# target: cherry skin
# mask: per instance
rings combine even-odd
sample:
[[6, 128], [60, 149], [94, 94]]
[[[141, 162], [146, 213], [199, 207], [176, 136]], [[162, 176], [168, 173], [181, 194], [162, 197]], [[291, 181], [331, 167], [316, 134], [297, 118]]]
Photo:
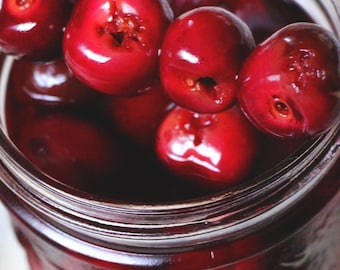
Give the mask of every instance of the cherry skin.
[[241, 67], [243, 61], [255, 45], [252, 35], [248, 27], [238, 18], [230, 12], [220, 7], [200, 7], [189, 11], [176, 18], [169, 27], [165, 35], [160, 58], [160, 77], [165, 91], [177, 104], [188, 109], [201, 113], [216, 113], [221, 111], [232, 105], [235, 100], [236, 82], [236, 78]]
[[168, 0], [172, 9], [174, 13], [175, 18], [185, 12], [198, 7], [207, 6], [223, 6], [225, 1], [226, 0]]
[[121, 164], [120, 156], [121, 154], [117, 139], [90, 122], [70, 115], [62, 114], [52, 114], [44, 116], [38, 117], [26, 125], [22, 126], [15, 142], [22, 153], [37, 167], [57, 181], [71, 187], [77, 188], [84, 191], [89, 191], [93, 193], [102, 185], [106, 184], [110, 177], [119, 171]]
[[14, 61], [11, 71], [10, 86], [14, 92], [17, 100], [23, 103], [27, 103], [57, 107], [73, 106], [88, 103], [98, 96], [98, 92], [88, 87], [75, 78], [70, 70], [66, 65], [62, 57], [46, 62], [35, 62], [22, 59]]
[[261, 42], [283, 27], [291, 23], [304, 21], [305, 22], [311, 21], [311, 18], [293, 1], [271, 0], [224, 0], [226, 8], [234, 13], [244, 21], [251, 29], [257, 43]]
[[133, 143], [142, 148], [149, 148], [153, 143], [156, 129], [161, 120], [172, 107], [174, 106], [172, 101], [166, 96], [160, 83], [157, 79], [152, 85], [148, 86], [146, 90], [140, 95], [129, 97], [108, 97], [105, 101], [105, 109], [109, 119], [111, 119], [113, 126], [126, 137], [130, 139]]
[[175, 174], [186, 177], [197, 184], [211, 188], [221, 188], [236, 185], [246, 178], [252, 169], [260, 147], [257, 130], [253, 126], [242, 113], [236, 105], [226, 110], [216, 114], [200, 114], [178, 106], [168, 113], [159, 126], [156, 137], [156, 154], [165, 167]]
[[223, 7], [234, 13], [248, 25], [252, 32], [257, 43], [259, 43], [281, 28], [293, 22], [309, 22], [313, 20], [293, 1], [271, 0], [191, 0], [168, 0], [173, 10], [176, 17], [187, 11], [197, 7], [206, 6], [218, 6]]
[[65, 26], [70, 16], [71, 9], [71, 5], [68, 0], [49, 1], [43, 0], [24, 0], [20, 1], [16, 0], [5, 0], [0, 2], [0, 48], [4, 53], [36, 60], [51, 59], [57, 55], [61, 55], [62, 49], [62, 40]]
[[63, 46], [65, 61], [79, 80], [100, 92], [122, 96], [135, 95], [155, 78], [158, 72], [159, 51], [165, 30], [174, 17], [167, 0], [91, 0], [77, 0], [73, 13], [65, 31]]
[[253, 123], [264, 132], [273, 136], [284, 138], [310, 137], [326, 130], [334, 123], [339, 116], [340, 106], [339, 90], [340, 82], [340, 44], [331, 33], [314, 23], [292, 23], [275, 33], [255, 49], [246, 61], [242, 69], [239, 79], [239, 85], [238, 98], [241, 108]]

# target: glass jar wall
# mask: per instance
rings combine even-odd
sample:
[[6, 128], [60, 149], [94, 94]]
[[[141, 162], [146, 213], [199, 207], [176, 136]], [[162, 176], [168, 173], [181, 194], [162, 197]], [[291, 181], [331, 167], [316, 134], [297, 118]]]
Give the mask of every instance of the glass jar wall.
[[[214, 194], [184, 201], [158, 204], [144, 203], [128, 203], [114, 202], [96, 197], [73, 189], [58, 185], [24, 158], [8, 137], [5, 113], [3, 109], [1, 117], [0, 156], [1, 161], [0, 176], [0, 197], [10, 213], [16, 235], [27, 253], [31, 269], [36, 270], [70, 269], [74, 270], [143, 269], [185, 269], [202, 270], [207, 269], [244, 270], [304, 269], [313, 270], [334, 270], [339, 268], [340, 200], [340, 122], [327, 133], [305, 144], [295, 153], [266, 173], [244, 185]], [[310, 6], [306, 7], [304, 1], [297, 1], [315, 21], [331, 30], [340, 38], [340, 4], [335, 1], [311, 1]], [[1, 82], [1, 99], [6, 100], [7, 80], [13, 59], [7, 57], [3, 63]]]

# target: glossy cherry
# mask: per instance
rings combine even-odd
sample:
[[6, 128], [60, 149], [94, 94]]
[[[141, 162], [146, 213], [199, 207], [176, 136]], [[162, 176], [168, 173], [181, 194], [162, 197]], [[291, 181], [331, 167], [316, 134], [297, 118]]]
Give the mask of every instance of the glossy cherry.
[[261, 42], [278, 30], [291, 23], [298, 22], [310, 22], [311, 18], [303, 10], [298, 4], [291, 0], [250, 0], [224, 0], [225, 8], [226, 8], [234, 13], [244, 21], [250, 28], [257, 43]]
[[173, 106], [173, 102], [166, 96], [160, 83], [157, 79], [156, 81], [145, 89], [142, 94], [130, 97], [108, 97], [105, 101], [105, 109], [109, 119], [112, 120], [112, 125], [121, 133], [137, 145], [143, 148], [153, 145], [156, 129], [160, 121]]
[[58, 58], [53, 60], [45, 62], [35, 62], [22, 59], [14, 61], [11, 71], [10, 81], [9, 83], [12, 90], [15, 94], [16, 99], [21, 102], [26, 103], [45, 105], [56, 107], [72, 106], [84, 104], [94, 100], [98, 96], [98, 92], [88, 87], [75, 78], [70, 70], [66, 65], [63, 58]]
[[200, 7], [187, 12], [176, 18], [166, 32], [162, 48], [160, 60], [160, 77], [165, 91], [175, 102], [181, 106], [194, 111], [202, 113], [214, 113], [222, 111], [233, 104], [235, 100], [236, 83], [236, 79], [244, 59], [255, 46], [252, 34], [249, 29], [240, 19], [230, 12], [220, 7]]
[[310, 137], [326, 130], [332, 126], [339, 117], [340, 103], [339, 93], [340, 79], [340, 45], [338, 40], [328, 31], [315, 24], [302, 22], [289, 25], [275, 33], [255, 49], [246, 61], [242, 69], [239, 79], [239, 87], [238, 98], [241, 108], [253, 123], [264, 132], [282, 138]]
[[39, 117], [21, 127], [19, 134], [15, 141], [18, 147], [26, 157], [45, 173], [52, 177], [57, 181], [67, 185], [73, 187], [86, 191], [94, 192], [119, 170], [121, 161], [120, 152], [117, 139], [90, 122], [70, 115], [62, 114], [53, 114]]
[[176, 17], [180, 15], [185, 12], [198, 7], [207, 6], [223, 6], [225, 1], [226, 0], [168, 0], [173, 11], [175, 16]]
[[71, 10], [71, 5], [68, 0], [49, 1], [43, 0], [4, 0], [0, 2], [0, 48], [4, 53], [36, 60], [47, 59], [51, 59], [57, 55], [61, 55], [62, 49], [62, 40], [65, 26], [69, 18]]
[[73, 14], [66, 28], [63, 45], [65, 61], [79, 80], [99, 91], [110, 94], [127, 96], [137, 94], [157, 76], [159, 52], [165, 31], [174, 16], [167, 0], [142, 0], [78, 0], [75, 6]]
[[239, 183], [247, 177], [253, 166], [260, 147], [259, 143], [257, 130], [253, 126], [246, 118], [236, 105], [231, 108], [220, 113], [214, 114], [199, 114], [178, 106], [168, 113], [159, 126], [156, 138], [156, 153], [163, 164], [171, 171], [175, 174], [186, 177], [200, 185], [211, 188], [232, 186]]

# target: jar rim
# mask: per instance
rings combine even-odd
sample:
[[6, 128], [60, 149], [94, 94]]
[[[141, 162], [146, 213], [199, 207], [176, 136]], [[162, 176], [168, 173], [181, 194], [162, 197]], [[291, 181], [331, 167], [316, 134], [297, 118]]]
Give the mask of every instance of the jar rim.
[[228, 239], [239, 237], [249, 232], [249, 228], [260, 229], [270, 220], [281, 215], [304, 197], [305, 194], [322, 180], [322, 170], [327, 170], [340, 156], [340, 122], [328, 132], [321, 135], [300, 149], [298, 153], [270, 170], [264, 175], [244, 184], [215, 194], [179, 202], [159, 203], [152, 204], [146, 203], [132, 203], [109, 201], [92, 197], [85, 193], [74, 192], [67, 188], [59, 188], [49, 184], [52, 179], [38, 171], [16, 148], [0, 127], [0, 159], [7, 169], [7, 173], [11, 175], [10, 181], [0, 178], [11, 191], [21, 197], [25, 202], [42, 216], [54, 221], [57, 226], [65, 226], [78, 234], [81, 230], [84, 235], [105, 241], [119, 243], [126, 246], [161, 248], [179, 245], [184, 246], [199, 240], [202, 244], [224, 238], [228, 235]]
[[[53, 220], [56, 226], [66, 227], [72, 231], [105, 241], [118, 243], [124, 246], [150, 247], [157, 248], [189, 245], [194, 242], [205, 243], [223, 238], [228, 235], [230, 239], [249, 233], [249, 228], [255, 229], [263, 227], [274, 216], [278, 217], [303, 198], [304, 194], [318, 184], [322, 177], [322, 172], [328, 168], [340, 158], [340, 122], [327, 133], [320, 136], [300, 149], [297, 153], [263, 175], [245, 184], [231, 189], [207, 196], [180, 202], [157, 204], [116, 202], [99, 199], [63, 186], [51, 185], [52, 180], [37, 169], [20, 154], [16, 147], [8, 138], [4, 126], [6, 122], [0, 115], [0, 164], [6, 167], [5, 172], [0, 169], [0, 178], [11, 191], [21, 197], [25, 203], [37, 211], [43, 217]], [[4, 93], [6, 78], [9, 74], [11, 57], [6, 57], [5, 64], [6, 72], [1, 74], [0, 81], [0, 100]], [[340, 24], [340, 7], [334, 3], [335, 11]], [[11, 180], [4, 180], [2, 173], [6, 174]], [[333, 24], [328, 26], [340, 32]], [[324, 8], [320, 1], [315, 2]]]

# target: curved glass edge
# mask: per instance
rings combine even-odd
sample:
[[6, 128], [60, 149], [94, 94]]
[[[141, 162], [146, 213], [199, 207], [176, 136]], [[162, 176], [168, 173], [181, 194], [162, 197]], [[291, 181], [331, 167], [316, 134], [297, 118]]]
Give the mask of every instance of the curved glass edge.
[[[292, 165], [281, 167], [281, 174], [274, 179], [265, 179], [250, 187], [245, 187], [241, 190], [232, 190], [199, 200], [161, 205], [144, 205], [126, 204], [98, 201], [93, 198], [80, 197], [49, 185], [40, 180], [41, 175], [28, 174], [31, 168], [29, 164], [22, 160], [18, 164], [16, 157], [16, 149], [7, 138], [4, 118], [0, 118], [1, 129], [0, 140], [0, 159], [9, 169], [5, 176], [12, 178], [12, 182], [7, 186], [14, 192], [23, 196], [29, 205], [47, 217], [72, 228], [76, 231], [82, 229], [86, 235], [99, 237], [106, 240], [113, 238], [125, 245], [144, 245], [148, 243], [153, 247], [156, 239], [159, 246], [171, 246], [179, 241], [180, 235], [174, 235], [174, 239], [162, 234], [154, 235], [150, 233], [141, 238], [139, 233], [141, 228], [149, 232], [169, 226], [182, 227], [192, 226], [192, 230], [183, 234], [188, 244], [199, 235], [205, 234], [206, 239], [200, 241], [210, 241], [214, 238], [218, 238], [222, 235], [233, 234], [250, 226], [260, 226], [268, 217], [279, 213], [294, 203], [298, 197], [314, 186], [320, 179], [311, 171], [303, 186], [290, 197], [282, 197], [280, 202], [276, 202], [276, 206], [261, 213], [254, 214], [255, 204], [250, 208], [241, 208], [250, 202], [254, 203], [259, 196], [264, 196], [261, 192], [265, 187], [268, 200], [270, 196], [268, 191], [294, 184], [293, 180], [288, 180], [292, 175], [286, 171], [292, 169]], [[327, 135], [318, 140], [317, 145], [327, 145], [328, 152], [321, 155], [321, 147], [313, 150], [308, 149], [311, 159], [318, 159], [325, 156], [320, 162], [325, 165], [325, 169], [339, 159], [340, 151], [340, 124]], [[340, 24], [340, 4], [333, 1], [314, 1], [322, 7], [332, 5], [335, 14], [327, 13], [331, 17], [335, 16]], [[234, 223], [229, 221], [235, 220], [235, 215], [246, 210], [248, 214], [247, 218]], [[301, 158], [300, 163], [293, 168], [298, 172], [310, 162]], [[2, 99], [6, 85], [2, 77], [0, 83], [0, 98]], [[112, 228], [117, 229], [120, 235], [112, 235]], [[266, 185], [271, 181], [271, 190]], [[56, 212], [53, 205], [59, 205]], [[338, 33], [340, 37], [340, 28], [336, 27]], [[10, 61], [5, 62], [5, 70]], [[16, 178], [23, 179], [19, 184]], [[335, 27], [328, 23], [331, 30]], [[85, 222], [79, 226], [79, 220]], [[24, 173], [21, 168], [28, 168]], [[101, 230], [98, 234], [98, 224]], [[327, 17], [321, 19], [328, 21]], [[230, 204], [230, 209], [225, 205]], [[137, 238], [141, 241], [138, 244]]]

